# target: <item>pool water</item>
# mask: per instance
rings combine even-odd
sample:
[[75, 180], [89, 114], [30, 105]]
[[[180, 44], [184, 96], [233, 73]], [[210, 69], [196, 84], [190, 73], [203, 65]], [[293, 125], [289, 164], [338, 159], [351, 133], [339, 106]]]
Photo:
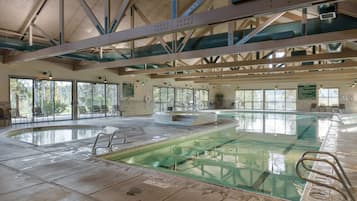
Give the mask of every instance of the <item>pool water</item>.
[[324, 135], [323, 132], [327, 132], [328, 125], [328, 119], [310, 115], [266, 113], [221, 113], [220, 116], [237, 119], [237, 126], [201, 134], [194, 135], [138, 148], [105, 156], [106, 159], [159, 170], [231, 188], [238, 188], [292, 200], [299, 200], [303, 190], [305, 182], [297, 177], [295, 173], [295, 164], [303, 152], [310, 150], [318, 150]]
[[8, 137], [21, 141], [37, 145], [47, 145], [60, 143], [72, 141], [89, 138], [94, 137], [104, 129], [102, 127], [82, 126], [60, 126], [56, 127], [44, 127], [25, 129], [15, 131], [8, 134]]

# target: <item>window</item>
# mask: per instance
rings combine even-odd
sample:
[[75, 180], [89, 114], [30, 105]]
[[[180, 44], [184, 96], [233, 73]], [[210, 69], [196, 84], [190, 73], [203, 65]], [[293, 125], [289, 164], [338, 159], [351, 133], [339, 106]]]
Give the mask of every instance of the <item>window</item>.
[[294, 89], [290, 90], [284, 89], [277, 90], [279, 89], [275, 89], [271, 90], [265, 90], [265, 101], [264, 106], [265, 104], [265, 110], [284, 110], [282, 111], [289, 110], [296, 110], [296, 90]]
[[176, 92], [175, 99], [175, 110], [178, 111], [188, 111], [193, 110], [193, 105], [194, 107], [193, 101], [194, 103], [193, 94], [193, 89], [181, 88], [176, 88], [175, 91]]
[[197, 110], [208, 109], [208, 102], [209, 98], [208, 95], [208, 90], [200, 89], [196, 89], [194, 90], [195, 96], [195, 109]]
[[39, 122], [45, 121], [66, 120], [72, 119], [72, 82], [70, 81], [37, 80], [17, 78], [10, 78], [10, 94], [11, 108], [13, 109], [12, 116], [12, 123]]
[[263, 90], [237, 90], [236, 93], [235, 101], [235, 105], [236, 109], [251, 110], [262, 110], [263, 108]]
[[155, 87], [153, 88], [154, 106], [154, 112], [167, 111], [169, 107], [173, 109], [174, 105], [174, 88], [159, 87]]
[[24, 123], [31, 122], [33, 113], [32, 114], [33, 102], [33, 81], [32, 79], [10, 78], [10, 102], [12, 110], [11, 113], [12, 118], [12, 122], [13, 124], [20, 123]]
[[90, 118], [110, 116], [114, 116], [118, 115], [119, 110], [118, 101], [118, 85], [116, 84], [89, 83], [85, 82], [79, 82], [77, 83], [78, 117], [81, 118]]
[[320, 88], [319, 93], [319, 105], [326, 106], [335, 106], [339, 104], [339, 89], [337, 88]]
[[199, 110], [208, 108], [209, 91], [207, 90], [199, 89], [177, 88], [157, 87], [153, 87], [154, 112], [167, 111], [169, 107], [176, 111], [191, 111], [195, 109]]

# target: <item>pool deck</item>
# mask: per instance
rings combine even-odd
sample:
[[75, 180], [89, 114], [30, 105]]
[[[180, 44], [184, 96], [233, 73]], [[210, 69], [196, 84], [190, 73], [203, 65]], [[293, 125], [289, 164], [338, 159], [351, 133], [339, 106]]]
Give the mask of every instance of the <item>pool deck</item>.
[[[357, 114], [351, 115], [345, 114], [347, 115], [335, 115], [332, 121], [327, 135], [321, 147], [321, 151], [329, 152], [335, 155], [340, 160], [341, 164], [352, 184], [351, 190], [354, 195], [355, 199], [357, 199]], [[341, 195], [336, 192], [323, 187], [308, 183], [305, 190], [302, 200], [315, 201], [323, 200], [326, 201], [333, 201], [344, 200]], [[325, 184], [328, 184], [340, 189], [347, 194], [340, 184], [334, 180], [324, 178], [319, 176], [313, 173], [310, 177]], [[318, 163], [314, 168], [324, 172], [336, 175], [330, 166], [322, 163]], [[318, 156], [318, 158], [331, 160], [331, 158], [323, 156]]]
[[[147, 117], [119, 118], [108, 118], [85, 120], [20, 125], [0, 130], [0, 201], [56, 201], [60, 200], [73, 201], [178, 201], [185, 200], [196, 201], [200, 200], [211, 201], [232, 201], [236, 200], [247, 201], [274, 201], [281, 200], [241, 190], [235, 190], [208, 184], [189, 179], [142, 168], [129, 166], [124, 164], [108, 162], [91, 156], [91, 147], [94, 142], [93, 138], [77, 141], [45, 146], [36, 146], [5, 137], [4, 134], [10, 130], [38, 126], [71, 125], [99, 125], [116, 126], [126, 129], [129, 143], [116, 146], [116, 150], [128, 148], [158, 141], [190, 134], [217, 127], [217, 125], [208, 125], [191, 127], [163, 126], [155, 124], [151, 118]], [[219, 122], [218, 126], [227, 126], [233, 122], [227, 120]]]
[[[98, 119], [17, 125], [11, 128], [0, 129], [0, 201], [55, 201], [59, 200], [74, 201], [179, 201], [184, 200], [197, 201], [201, 200], [210, 201], [276, 201], [281, 199], [260, 195], [250, 192], [225, 188], [181, 177], [119, 163], [108, 162], [91, 156], [91, 147], [94, 138], [77, 141], [45, 146], [35, 146], [4, 137], [4, 133], [10, 130], [36, 126], [71, 125], [99, 125], [116, 126], [126, 129], [129, 143], [115, 146], [117, 150], [138, 146], [170, 138], [174, 138], [217, 127], [217, 125], [210, 125], [190, 127], [166, 126], [154, 124], [152, 118], [146, 117], [118, 118], [104, 118]], [[343, 124], [336, 122], [330, 127], [330, 132], [324, 145], [324, 149], [337, 153], [355, 187], [357, 184], [357, 130], [350, 131], [344, 128], [357, 127], [357, 118], [354, 124]], [[305, 195], [305, 200], [314, 200], [310, 196], [310, 189], [317, 189], [311, 185]], [[227, 126], [233, 122], [225, 120], [220, 122], [218, 126]], [[104, 145], [104, 141], [99, 141]]]

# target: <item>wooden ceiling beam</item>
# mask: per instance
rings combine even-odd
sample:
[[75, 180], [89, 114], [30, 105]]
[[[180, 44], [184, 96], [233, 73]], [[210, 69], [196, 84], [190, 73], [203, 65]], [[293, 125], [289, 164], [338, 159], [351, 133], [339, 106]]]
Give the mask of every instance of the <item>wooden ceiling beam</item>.
[[245, 80], [254, 79], [261, 80], [268, 78], [283, 78], [296, 77], [303, 78], [307, 76], [321, 76], [325, 75], [329, 76], [339, 74], [350, 74], [357, 75], [357, 69], [348, 69], [346, 70], [333, 70], [323, 71], [305, 72], [285, 73], [276, 74], [256, 75], [248, 75], [228, 76], [224, 77], [206, 78], [176, 78], [175, 81], [200, 81], [204, 82], [219, 81], [223, 80], [228, 81], [242, 80], [247, 79]]
[[[270, 59], [266, 59], [252, 60], [232, 62], [209, 64], [200, 65], [186, 66], [175, 67], [155, 69], [143, 70], [132, 71], [122, 72], [121, 75], [142, 74], [149, 74], [162, 73], [192, 70], [203, 69], [223, 68], [241, 66], [250, 66], [268, 64], [276, 64], [293, 62], [314, 61], [320, 60], [339, 59], [345, 59], [357, 57], [357, 51], [347, 51], [339, 53], [330, 53], [310, 55], [280, 58]], [[278, 45], [274, 41], [274, 46]], [[231, 46], [225, 47], [230, 48]], [[357, 34], [357, 29], [355, 33]], [[245, 45], [250, 45], [249, 43]], [[244, 44], [240, 46], [245, 46]], [[200, 51], [205, 51], [204, 49]], [[357, 35], [355, 36], [357, 39]]]
[[357, 62], [353, 61], [349, 61], [349, 62], [340, 63], [336, 64], [321, 64], [309, 65], [293, 66], [282, 68], [268, 68], [260, 69], [238, 70], [217, 71], [213, 72], [198, 72], [183, 74], [162, 75], [154, 74], [153, 74], [149, 76], [153, 79], [163, 79], [174, 78], [195, 77], [204, 77], [202, 76], [209, 77], [215, 76], [232, 75], [246, 74], [263, 73], [279, 73], [283, 72], [300, 71], [317, 70], [343, 68], [353, 68], [351, 67], [357, 68]]

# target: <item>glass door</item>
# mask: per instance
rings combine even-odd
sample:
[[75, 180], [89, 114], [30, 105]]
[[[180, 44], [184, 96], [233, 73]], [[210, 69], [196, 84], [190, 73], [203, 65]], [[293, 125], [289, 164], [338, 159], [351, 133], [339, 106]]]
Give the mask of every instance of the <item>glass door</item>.
[[53, 87], [54, 89], [53, 81], [41, 80], [35, 80], [34, 85], [34, 101], [33, 114], [34, 120], [35, 122], [48, 121], [53, 121], [54, 119], [54, 92]]
[[54, 88], [55, 90], [54, 95], [55, 93], [54, 106], [55, 120], [67, 120], [72, 119], [72, 82], [70, 81], [55, 81]]
[[32, 114], [33, 104], [33, 80], [31, 79], [14, 78], [10, 78], [10, 95], [11, 115], [12, 119], [11, 120], [13, 124], [20, 123], [24, 123], [31, 122], [33, 118]]

